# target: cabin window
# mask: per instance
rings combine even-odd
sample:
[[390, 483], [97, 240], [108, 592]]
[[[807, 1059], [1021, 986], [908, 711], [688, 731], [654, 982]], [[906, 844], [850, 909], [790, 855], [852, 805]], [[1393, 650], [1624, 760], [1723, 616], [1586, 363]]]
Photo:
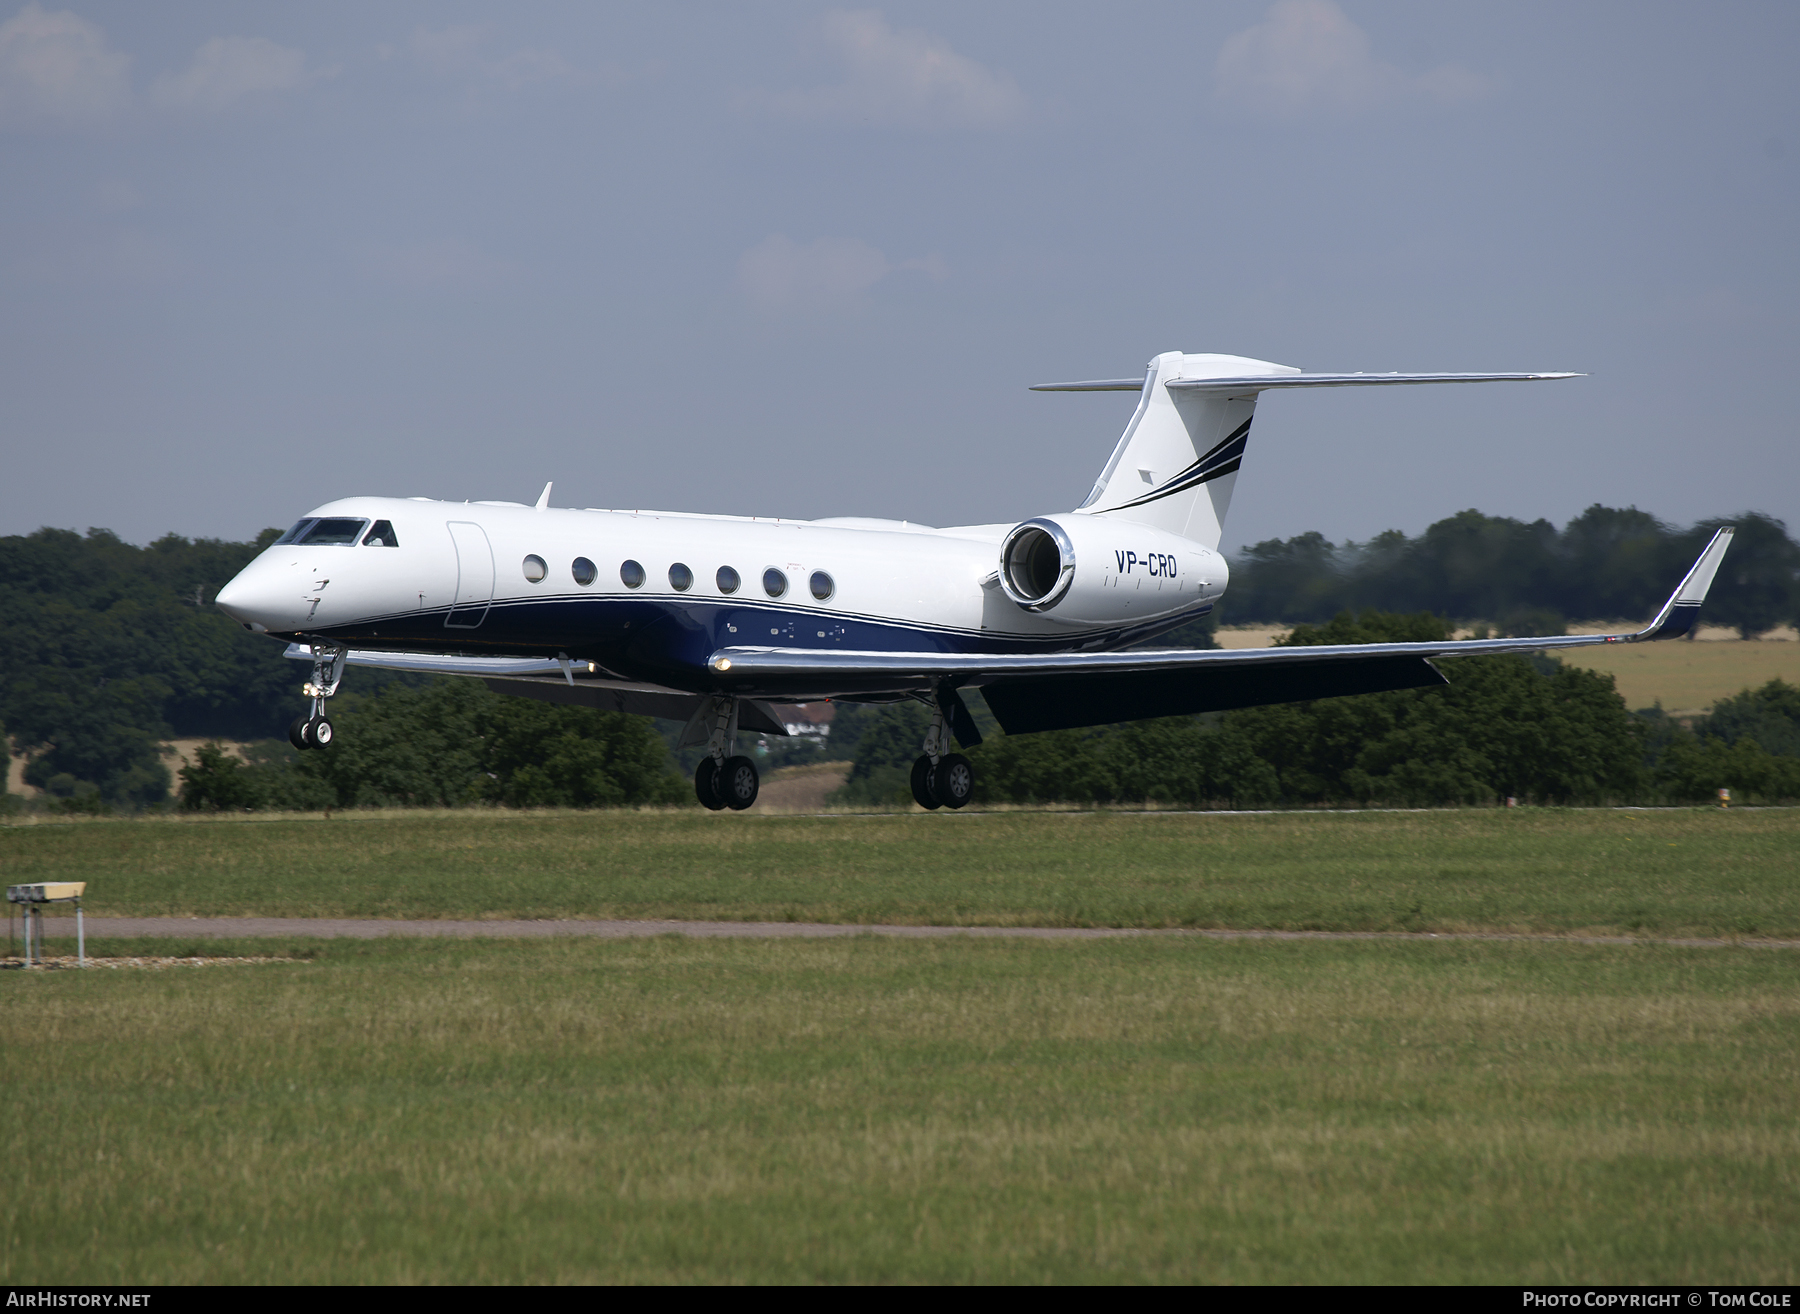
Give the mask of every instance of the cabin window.
[[324, 518], [314, 521], [298, 540], [301, 545], [312, 546], [348, 546], [357, 544], [368, 521], [363, 519], [339, 518]]
[[788, 587], [788, 580], [784, 573], [776, 568], [770, 567], [763, 573], [763, 586], [769, 597], [776, 598], [784, 595]]
[[828, 573], [821, 571], [814, 571], [810, 577], [810, 591], [816, 600], [825, 601], [832, 597], [835, 590], [834, 581]]
[[734, 568], [722, 565], [716, 573], [716, 583], [720, 592], [726, 594], [735, 593], [740, 586], [740, 576]]
[[547, 565], [544, 559], [539, 556], [532, 554], [525, 557], [522, 564], [524, 576], [528, 582], [535, 583], [541, 582], [547, 576]]
[[642, 586], [646, 579], [646, 573], [642, 565], [636, 561], [628, 559], [621, 564], [620, 571], [620, 578], [627, 588], [636, 589]]
[[394, 548], [398, 546], [397, 537], [389, 520], [377, 520], [362, 540], [363, 546], [378, 546]]
[[597, 567], [591, 560], [584, 557], [577, 557], [571, 565], [571, 572], [574, 580], [577, 584], [585, 587], [592, 584], [597, 577]]
[[678, 591], [687, 591], [692, 585], [694, 581], [693, 571], [686, 565], [678, 562], [671, 565], [668, 572], [668, 576], [671, 587]]
[[271, 546], [288, 544], [297, 542], [314, 521], [311, 517], [299, 521], [285, 533], [278, 538]]

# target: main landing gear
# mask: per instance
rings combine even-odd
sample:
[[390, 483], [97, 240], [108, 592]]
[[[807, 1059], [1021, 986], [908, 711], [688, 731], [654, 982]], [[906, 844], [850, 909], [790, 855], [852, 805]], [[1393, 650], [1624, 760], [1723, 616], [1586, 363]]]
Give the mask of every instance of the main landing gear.
[[311, 645], [314, 656], [312, 679], [303, 686], [303, 692], [312, 699], [310, 711], [295, 719], [289, 729], [290, 742], [299, 750], [327, 747], [334, 739], [334, 727], [324, 712], [325, 700], [334, 695], [342, 678], [347, 649], [314, 641]]
[[972, 799], [974, 779], [973, 765], [963, 755], [948, 751], [950, 738], [947, 732], [944, 707], [937, 705], [927, 734], [924, 753], [914, 762], [911, 774], [911, 787], [914, 798], [926, 810], [935, 810], [941, 806], [959, 810]]
[[696, 795], [703, 806], [714, 811], [728, 809], [742, 811], [754, 805], [759, 793], [759, 772], [750, 757], [734, 754], [738, 715], [737, 699], [716, 696], [703, 713], [710, 725], [706, 756], [697, 767], [694, 779]]

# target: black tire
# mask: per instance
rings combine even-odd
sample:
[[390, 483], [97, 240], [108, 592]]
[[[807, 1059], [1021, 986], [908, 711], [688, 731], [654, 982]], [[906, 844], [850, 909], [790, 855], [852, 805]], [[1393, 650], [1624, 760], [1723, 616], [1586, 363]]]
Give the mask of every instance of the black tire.
[[929, 787], [929, 779], [933, 763], [928, 755], [921, 755], [913, 765], [911, 773], [911, 790], [916, 802], [925, 810], [935, 810], [941, 806], [940, 801], [935, 798]]
[[330, 745], [334, 737], [334, 727], [328, 719], [321, 717], [310, 723], [307, 735], [315, 748], [324, 748]]
[[720, 769], [719, 763], [709, 757], [702, 761], [696, 769], [694, 780], [696, 794], [701, 804], [709, 810], [716, 811], [723, 810], [726, 804], [719, 794], [716, 787]]
[[954, 810], [964, 807], [972, 798], [974, 779], [973, 766], [965, 756], [952, 753], [939, 760], [929, 777], [929, 787], [933, 795], [941, 804]]
[[313, 747], [308, 737], [310, 723], [308, 718], [303, 715], [298, 717], [292, 722], [288, 733], [290, 741], [296, 749], [304, 751]]
[[759, 774], [753, 760], [740, 754], [727, 759], [720, 767], [716, 787], [718, 795], [730, 809], [740, 811], [750, 808], [756, 801], [760, 788]]

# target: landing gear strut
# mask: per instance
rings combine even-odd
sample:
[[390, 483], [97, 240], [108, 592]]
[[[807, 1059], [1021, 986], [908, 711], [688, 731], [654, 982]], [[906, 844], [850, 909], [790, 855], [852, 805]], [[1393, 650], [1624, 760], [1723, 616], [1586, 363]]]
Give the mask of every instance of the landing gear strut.
[[925, 741], [925, 752], [914, 762], [911, 774], [911, 788], [915, 800], [928, 811], [947, 806], [954, 810], [964, 807], [972, 798], [974, 778], [973, 765], [963, 755], [949, 751], [950, 737], [947, 731], [945, 699], [939, 698]]
[[734, 754], [738, 715], [737, 699], [716, 696], [701, 713], [710, 725], [706, 756], [697, 767], [694, 780], [697, 799], [709, 810], [746, 810], [755, 803], [759, 792], [759, 772], [750, 757]]
[[334, 727], [324, 712], [325, 700], [334, 695], [342, 678], [347, 650], [338, 646], [314, 641], [311, 646], [314, 657], [312, 679], [303, 686], [303, 692], [312, 699], [310, 711], [295, 719], [289, 730], [290, 742], [299, 750], [327, 747], [334, 739]]

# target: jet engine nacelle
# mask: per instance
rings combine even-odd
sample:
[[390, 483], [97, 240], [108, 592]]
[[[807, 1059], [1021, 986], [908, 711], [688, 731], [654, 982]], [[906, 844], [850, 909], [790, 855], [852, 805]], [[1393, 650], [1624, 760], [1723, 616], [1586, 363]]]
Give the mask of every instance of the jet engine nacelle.
[[1026, 520], [1008, 532], [1001, 544], [999, 582], [1006, 596], [1023, 609], [1059, 621], [1083, 625], [1139, 622], [1189, 610], [1224, 594], [1229, 570], [1222, 556], [1201, 544], [1142, 524], [1111, 517], [1072, 513]]

